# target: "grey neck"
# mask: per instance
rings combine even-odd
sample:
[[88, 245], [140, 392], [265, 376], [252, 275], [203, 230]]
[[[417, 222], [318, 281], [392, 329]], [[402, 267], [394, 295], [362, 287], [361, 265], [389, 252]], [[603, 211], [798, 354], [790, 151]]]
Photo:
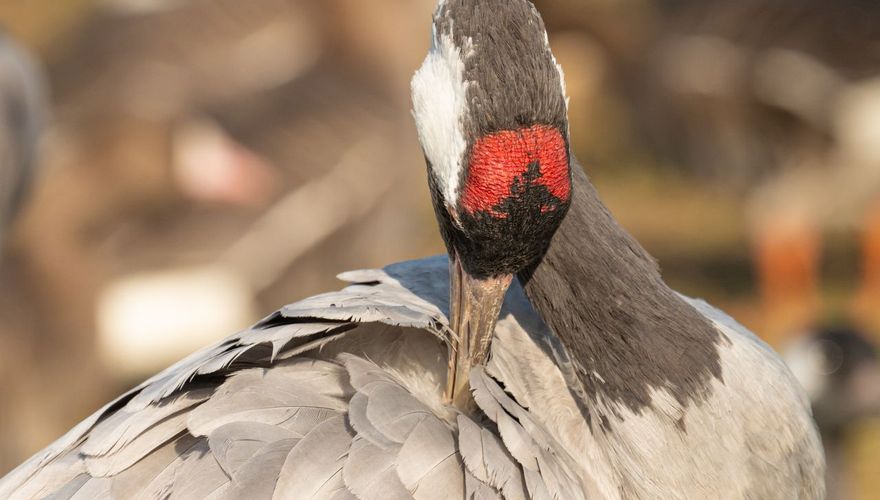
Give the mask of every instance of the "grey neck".
[[[596, 407], [627, 408], [637, 413], [652, 406], [651, 389], [667, 389], [683, 406], [707, 397], [710, 382], [721, 377], [719, 346], [722, 341], [718, 330], [663, 282], [656, 262], [617, 222], [602, 203], [581, 167], [572, 162], [572, 205], [542, 261], [534, 268], [519, 276], [530, 302], [564, 345], [572, 361], [580, 387], [572, 387], [587, 418], [592, 418]], [[607, 416], [602, 414], [603, 427], [610, 425]]]

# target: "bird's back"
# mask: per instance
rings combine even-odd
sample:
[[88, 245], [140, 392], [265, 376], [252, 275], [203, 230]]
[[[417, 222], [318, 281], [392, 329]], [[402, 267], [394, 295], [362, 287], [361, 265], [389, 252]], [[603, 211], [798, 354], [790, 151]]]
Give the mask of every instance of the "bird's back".
[[699, 300], [684, 299], [713, 322], [725, 337], [722, 378], [704, 404], [687, 406], [658, 391], [651, 409], [638, 414], [619, 410], [615, 422], [584, 419], [567, 386], [571, 376], [566, 354], [516, 286], [509, 293], [496, 328], [489, 365], [474, 372], [471, 382], [480, 415], [463, 416], [442, 403], [448, 352], [442, 339], [447, 335], [448, 278], [445, 256], [341, 275], [352, 286], [288, 305], [248, 330], [197, 352], [106, 406], [0, 481], [1, 498], [277, 498], [389, 499], [404, 498], [699, 498], [821, 498], [823, 460], [803, 393], [771, 349], [724, 314]]
[[[197, 352], [104, 407], [46, 449], [0, 480], [0, 498], [271, 498], [473, 498], [584, 498], [578, 463], [545, 424], [510, 395], [521, 381], [503, 379], [510, 370], [526, 373], [531, 369], [515, 356], [498, 351], [490, 368], [474, 372], [475, 397], [483, 412], [480, 417], [460, 415], [442, 403], [447, 354], [443, 339], [448, 329], [445, 313], [448, 276], [445, 256], [391, 266], [386, 271], [360, 271], [342, 275], [354, 284], [341, 291], [317, 296], [284, 307], [250, 329]], [[542, 350], [524, 336], [514, 315], [528, 323], [536, 320], [525, 304], [515, 298], [507, 310], [507, 335], [520, 335], [519, 342], [529, 344], [533, 355]], [[557, 372], [558, 387], [570, 399]]]

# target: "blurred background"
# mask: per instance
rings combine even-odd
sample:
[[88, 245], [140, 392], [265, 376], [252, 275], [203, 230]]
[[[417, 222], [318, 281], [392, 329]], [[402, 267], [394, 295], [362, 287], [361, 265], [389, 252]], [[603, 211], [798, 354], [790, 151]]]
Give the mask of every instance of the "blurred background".
[[[426, 53], [432, 0], [68, 0], [64, 2], [1, 1], [0, 10], [0, 196], [0, 475], [6, 472], [117, 394], [190, 352], [251, 323], [285, 303], [342, 286], [335, 274], [443, 252], [425, 184], [425, 168], [409, 112], [408, 80]], [[536, 0], [550, 31], [551, 44], [567, 75], [573, 147], [610, 209], [660, 262], [667, 281], [683, 293], [702, 297], [725, 309], [783, 353], [812, 398], [828, 451], [833, 498], [880, 498], [880, 375], [876, 347], [880, 337], [880, 4], [871, 0]]]

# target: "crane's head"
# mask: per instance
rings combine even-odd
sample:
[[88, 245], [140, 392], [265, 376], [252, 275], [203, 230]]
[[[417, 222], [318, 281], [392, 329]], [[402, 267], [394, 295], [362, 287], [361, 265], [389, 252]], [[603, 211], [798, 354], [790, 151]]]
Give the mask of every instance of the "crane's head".
[[566, 97], [562, 73], [551, 52], [542, 18], [528, 0], [441, 0], [434, 15], [431, 50], [412, 80], [413, 111], [427, 164], [432, 197], [439, 225], [450, 255], [452, 274], [452, 320], [461, 342], [481, 345], [459, 345], [472, 364], [483, 363], [503, 296], [513, 276], [540, 259], [566, 213], [571, 199], [571, 184]]

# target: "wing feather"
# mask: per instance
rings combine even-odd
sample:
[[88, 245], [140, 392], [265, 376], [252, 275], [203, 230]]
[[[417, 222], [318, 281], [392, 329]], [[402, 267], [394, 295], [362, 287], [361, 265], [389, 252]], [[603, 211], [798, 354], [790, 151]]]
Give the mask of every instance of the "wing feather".
[[[175, 500], [184, 500], [208, 497], [230, 483], [230, 478], [222, 468], [211, 452], [206, 441], [202, 439], [199, 444], [176, 470], [175, 475], [167, 479], [173, 483], [170, 499]], [[160, 482], [163, 478], [157, 478], [156, 482]]]
[[531, 497], [543, 497], [546, 491], [547, 498], [582, 500], [584, 495], [574, 467], [574, 461], [541, 425], [533, 420], [529, 413], [515, 401], [480, 367], [475, 367], [471, 374], [471, 386], [475, 400], [487, 416], [497, 425], [499, 434], [506, 448], [522, 467], [526, 481], [526, 487]]
[[111, 493], [111, 481], [106, 478], [90, 478], [69, 500], [101, 500], [114, 498]]
[[317, 296], [288, 306], [248, 329], [191, 355], [105, 407], [0, 481], [1, 498], [47, 497], [60, 498], [265, 498], [289, 496], [342, 500], [463, 498], [520, 500], [527, 498], [582, 499], [569, 467], [571, 458], [559, 453], [550, 435], [494, 379], [478, 368], [474, 371], [474, 397], [491, 422], [466, 417], [443, 405], [441, 398], [445, 348], [424, 333], [443, 339], [449, 334], [445, 316], [446, 264], [443, 258], [395, 267], [393, 271], [366, 271], [349, 274], [360, 282], [339, 292]]
[[167, 446], [172, 448], [173, 459], [147, 482], [130, 481], [126, 484], [114, 482], [112, 490], [114, 498], [130, 498], [140, 500], [174, 498], [200, 498], [206, 495], [186, 496], [191, 491], [213, 491], [228, 483], [229, 479], [221, 469], [209, 452], [206, 441], [195, 437], [192, 441], [184, 440]]
[[397, 450], [382, 449], [361, 436], [356, 436], [353, 441], [343, 472], [345, 483], [352, 493], [362, 500], [411, 500], [413, 495], [404, 487], [396, 471]]
[[507, 500], [525, 500], [526, 494], [523, 482], [521, 469], [496, 435], [484, 427], [479, 426], [466, 416], [460, 414], [458, 418], [459, 432], [458, 442], [461, 455], [469, 473], [476, 479], [501, 491]]
[[454, 437], [451, 430], [435, 417], [429, 416], [421, 419], [402, 446], [399, 453], [397, 473], [405, 487], [410, 491], [417, 500], [459, 498], [464, 495], [464, 476]]
[[305, 358], [281, 362], [272, 369], [251, 369], [238, 372], [232, 376], [220, 387], [212, 398], [189, 413], [187, 426], [194, 435], [206, 435], [223, 425], [239, 421], [257, 422], [272, 425], [283, 425], [294, 431], [300, 419], [305, 420], [305, 430], [310, 430], [314, 425], [346, 409], [350, 391], [345, 380], [344, 369], [337, 364]]
[[317, 426], [295, 445], [288, 455], [278, 478], [275, 498], [283, 498], [286, 492], [296, 491], [298, 496], [303, 499], [330, 498], [332, 493], [344, 486], [342, 475], [342, 471], [352, 440], [352, 433], [345, 424], [344, 416], [340, 415], [325, 421]]
[[466, 493], [465, 498], [469, 500], [502, 500], [502, 496], [495, 489], [474, 477], [470, 472], [465, 472], [465, 489]]
[[208, 442], [210, 450], [221, 469], [229, 476], [267, 444], [284, 439], [298, 439], [298, 435], [282, 427], [251, 421], [241, 421], [224, 424], [208, 434]]
[[186, 430], [187, 413], [183, 410], [162, 420], [139, 435], [124, 446], [120, 447], [116, 451], [101, 455], [88, 455], [83, 453], [86, 468], [90, 474], [96, 477], [105, 477], [118, 474], [129, 468], [152, 452], [159, 446], [175, 438]]
[[283, 439], [266, 445], [236, 471], [233, 475], [232, 482], [219, 493], [220, 498], [236, 499], [247, 498], [256, 500], [261, 499], [271, 499], [275, 489], [279, 474], [289, 453], [299, 440], [295, 439]]
[[214, 387], [199, 388], [195, 387], [165, 400], [161, 404], [142, 409], [131, 410], [127, 407], [122, 408], [94, 427], [90, 432], [88, 441], [81, 448], [82, 453], [89, 456], [102, 456], [115, 453], [152, 427], [169, 418], [207, 400], [213, 392]]
[[350, 424], [360, 438], [368, 441], [374, 446], [383, 450], [392, 450], [399, 447], [399, 443], [396, 443], [387, 437], [378, 429], [373, 425], [367, 415], [368, 397], [363, 393], [357, 393], [351, 398], [348, 415]]
[[135, 498], [138, 492], [144, 490], [159, 476], [177, 460], [181, 453], [193, 448], [199, 441], [199, 439], [186, 433], [182, 433], [178, 437], [158, 447], [140, 460], [133, 466], [111, 478], [111, 490], [118, 498]]

